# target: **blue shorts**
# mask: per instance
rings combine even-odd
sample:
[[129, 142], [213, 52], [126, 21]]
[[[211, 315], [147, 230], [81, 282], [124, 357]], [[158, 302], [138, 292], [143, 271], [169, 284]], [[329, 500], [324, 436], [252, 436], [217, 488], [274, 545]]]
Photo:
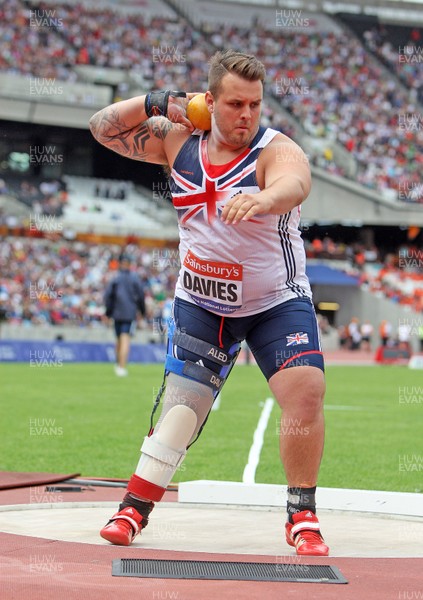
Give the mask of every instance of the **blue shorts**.
[[124, 333], [131, 334], [131, 330], [133, 321], [116, 321], [115, 319], [114, 323], [114, 327], [116, 335], [116, 337], [120, 337], [120, 335]]
[[[175, 298], [173, 312], [176, 328], [194, 337], [208, 342], [227, 351], [236, 342], [246, 341], [257, 363], [267, 380], [280, 370], [295, 366], [314, 366], [324, 371], [324, 364], [315, 312], [311, 300], [307, 298], [291, 299], [263, 312], [244, 317], [234, 317], [220, 316], [179, 298]], [[221, 367], [199, 355], [178, 347], [177, 358], [195, 362], [201, 359], [204, 365], [217, 373]]]

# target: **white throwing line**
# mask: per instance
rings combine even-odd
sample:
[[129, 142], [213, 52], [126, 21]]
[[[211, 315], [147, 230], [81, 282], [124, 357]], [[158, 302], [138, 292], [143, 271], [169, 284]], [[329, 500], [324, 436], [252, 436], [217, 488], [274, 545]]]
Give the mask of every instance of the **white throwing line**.
[[219, 393], [215, 399], [211, 409], [212, 411], [216, 411], [220, 408], [221, 400], [221, 393]]
[[264, 404], [253, 438], [253, 443], [249, 452], [248, 462], [243, 473], [243, 483], [251, 484], [255, 483], [255, 474], [258, 465], [263, 444], [264, 436], [273, 407], [274, 401], [272, 398], [267, 398]]

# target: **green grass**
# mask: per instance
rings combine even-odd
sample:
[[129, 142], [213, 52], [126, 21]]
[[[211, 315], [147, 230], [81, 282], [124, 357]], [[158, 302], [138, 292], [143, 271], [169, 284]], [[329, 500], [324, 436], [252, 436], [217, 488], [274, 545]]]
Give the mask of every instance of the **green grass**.
[[[0, 431], [2, 451], [0, 469], [16, 471], [79, 472], [84, 476], [128, 478], [136, 466], [143, 437], [148, 431], [151, 408], [162, 378], [162, 367], [154, 365], [130, 365], [130, 377], [116, 378], [111, 365], [97, 364], [65, 364], [60, 367], [33, 367], [23, 364], [2, 364], [0, 368]], [[421, 373], [402, 367], [331, 367], [327, 368], [326, 423], [326, 446], [319, 479], [319, 486], [406, 491], [423, 491], [423, 449], [422, 438], [423, 402], [408, 404], [400, 402], [400, 388], [418, 388], [422, 400]], [[192, 446], [185, 461], [176, 473], [174, 481], [205, 479], [241, 481], [253, 435], [265, 398], [270, 395], [265, 381], [255, 366], [236, 366], [223, 391], [220, 410], [212, 412], [199, 441]], [[275, 405], [266, 433], [255, 481], [269, 483], [286, 483], [279, 460], [277, 426], [280, 410]], [[399, 468], [400, 456], [419, 464], [406, 471]], [[347, 407], [341, 410], [330, 406]]]

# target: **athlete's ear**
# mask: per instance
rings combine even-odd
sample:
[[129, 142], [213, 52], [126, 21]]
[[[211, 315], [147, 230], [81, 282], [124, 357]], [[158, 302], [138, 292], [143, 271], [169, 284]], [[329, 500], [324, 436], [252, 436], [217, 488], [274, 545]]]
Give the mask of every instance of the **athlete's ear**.
[[212, 113], [214, 109], [214, 102], [215, 102], [213, 94], [209, 91], [206, 91], [205, 96], [205, 101], [207, 106], [210, 113]]

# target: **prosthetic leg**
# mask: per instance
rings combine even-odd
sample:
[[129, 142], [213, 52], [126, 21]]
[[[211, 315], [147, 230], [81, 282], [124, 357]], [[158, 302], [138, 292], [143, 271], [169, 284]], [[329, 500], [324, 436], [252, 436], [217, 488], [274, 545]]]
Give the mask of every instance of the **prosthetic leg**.
[[[103, 538], [117, 545], [129, 545], [135, 537], [148, 523], [148, 517], [156, 502], [161, 500], [177, 468], [182, 464], [188, 448], [199, 436], [210, 412], [215, 398], [223, 386], [238, 356], [240, 344], [236, 343], [226, 352], [213, 345], [176, 330], [172, 319], [169, 328], [164, 380], [153, 409], [150, 430], [141, 447], [141, 456], [137, 467], [128, 484], [126, 496], [118, 511], [100, 533]], [[162, 412], [156, 426], [153, 428], [153, 418], [164, 392]], [[204, 367], [203, 360], [211, 361], [215, 370]], [[198, 357], [196, 362], [184, 359], [186, 354]]]

